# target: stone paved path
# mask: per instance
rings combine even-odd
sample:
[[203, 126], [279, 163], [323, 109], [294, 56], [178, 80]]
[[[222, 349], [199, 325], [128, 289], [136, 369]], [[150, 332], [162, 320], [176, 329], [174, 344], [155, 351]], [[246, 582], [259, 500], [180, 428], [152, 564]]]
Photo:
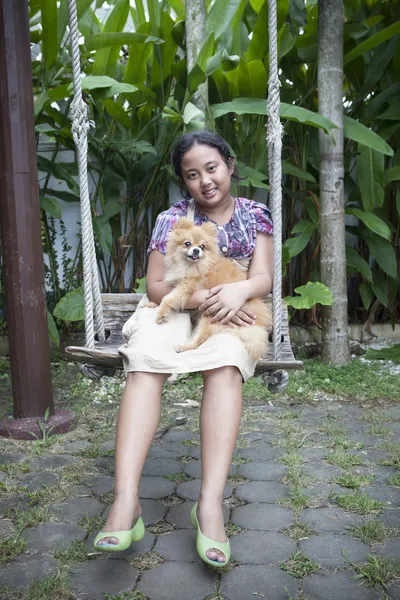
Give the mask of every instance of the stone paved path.
[[[47, 578], [52, 578], [55, 587], [40, 597], [50, 600], [68, 599], [91, 600], [255, 600], [265, 598], [272, 600], [378, 600], [384, 598], [400, 599], [400, 589], [395, 578], [387, 584], [387, 589], [367, 587], [365, 579], [356, 578], [361, 566], [385, 559], [400, 560], [400, 503], [399, 458], [400, 408], [381, 409], [378, 414], [350, 405], [331, 405], [327, 407], [288, 410], [262, 406], [259, 416], [240, 436], [225, 490], [225, 519], [231, 539], [233, 562], [222, 574], [202, 564], [195, 551], [195, 534], [189, 523], [189, 513], [200, 487], [200, 467], [198, 434], [174, 428], [153, 445], [145, 467], [140, 489], [146, 534], [143, 540], [122, 554], [96, 554], [90, 546], [112, 502], [113, 472], [112, 441], [94, 449], [84, 441], [64, 443], [61, 453], [26, 459], [23, 454], [10, 453], [1, 455], [3, 491], [0, 501], [0, 536], [14, 540], [18, 526], [22, 532], [19, 538], [26, 541], [20, 554], [0, 567], [1, 600], [12, 598], [15, 591]], [[63, 576], [64, 597], [58, 590]]]

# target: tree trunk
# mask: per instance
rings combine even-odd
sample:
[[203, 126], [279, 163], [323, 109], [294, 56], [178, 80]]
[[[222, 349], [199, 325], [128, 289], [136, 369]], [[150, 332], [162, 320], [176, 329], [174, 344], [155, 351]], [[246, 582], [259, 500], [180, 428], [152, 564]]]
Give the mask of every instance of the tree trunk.
[[[186, 0], [186, 17], [185, 21], [186, 37], [187, 70], [189, 74], [196, 64], [197, 58], [206, 38], [206, 13], [205, 0]], [[193, 103], [201, 110], [205, 112], [208, 106], [208, 83], [206, 79], [205, 83], [200, 84], [193, 98]]]
[[342, 0], [319, 0], [318, 33], [318, 86], [319, 112], [334, 122], [338, 127], [333, 133], [333, 138], [319, 129], [320, 161], [320, 219], [321, 241], [321, 281], [330, 288], [333, 296], [333, 306], [323, 308], [322, 334], [322, 360], [335, 365], [344, 365], [349, 359], [346, 266], [345, 243], [343, 136], [343, 4]]

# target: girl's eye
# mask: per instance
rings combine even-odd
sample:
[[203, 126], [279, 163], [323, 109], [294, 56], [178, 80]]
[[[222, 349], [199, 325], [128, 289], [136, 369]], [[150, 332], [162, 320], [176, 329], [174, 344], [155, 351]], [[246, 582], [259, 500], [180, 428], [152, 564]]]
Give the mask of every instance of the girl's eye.
[[191, 242], [190, 241], [186, 241], [184, 244], [184, 246], [188, 248], [189, 247], [191, 246]]
[[192, 173], [188, 175], [189, 180], [190, 179], [194, 179], [196, 176], [196, 174], [194, 173]]
[[210, 166], [209, 169], [211, 172], [215, 171], [216, 167], [215, 164], [214, 166]]
[[203, 244], [199, 246], [202, 251], [204, 251], [205, 247], [205, 245]]

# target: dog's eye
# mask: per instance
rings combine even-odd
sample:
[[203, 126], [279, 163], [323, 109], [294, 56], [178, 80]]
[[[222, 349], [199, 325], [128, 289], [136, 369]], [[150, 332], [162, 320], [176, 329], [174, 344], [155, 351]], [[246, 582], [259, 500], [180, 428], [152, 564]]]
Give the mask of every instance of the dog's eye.
[[191, 242], [190, 241], [186, 241], [184, 244], [184, 246], [188, 248], [189, 247], [191, 246]]
[[204, 251], [205, 247], [205, 245], [203, 244], [198, 247], [203, 251]]

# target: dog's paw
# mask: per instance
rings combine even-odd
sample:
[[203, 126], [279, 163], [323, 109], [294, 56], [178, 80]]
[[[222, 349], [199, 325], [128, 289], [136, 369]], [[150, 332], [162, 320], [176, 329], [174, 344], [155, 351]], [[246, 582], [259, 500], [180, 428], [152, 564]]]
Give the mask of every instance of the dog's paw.
[[168, 316], [166, 315], [158, 315], [156, 319], [156, 323], [159, 324], [163, 324], [168, 322]]
[[183, 346], [175, 346], [174, 348], [177, 353], [180, 353], [185, 351], [185, 347]]
[[159, 305], [153, 302], [149, 302], [142, 307], [147, 308], [153, 309], [158, 307]]

